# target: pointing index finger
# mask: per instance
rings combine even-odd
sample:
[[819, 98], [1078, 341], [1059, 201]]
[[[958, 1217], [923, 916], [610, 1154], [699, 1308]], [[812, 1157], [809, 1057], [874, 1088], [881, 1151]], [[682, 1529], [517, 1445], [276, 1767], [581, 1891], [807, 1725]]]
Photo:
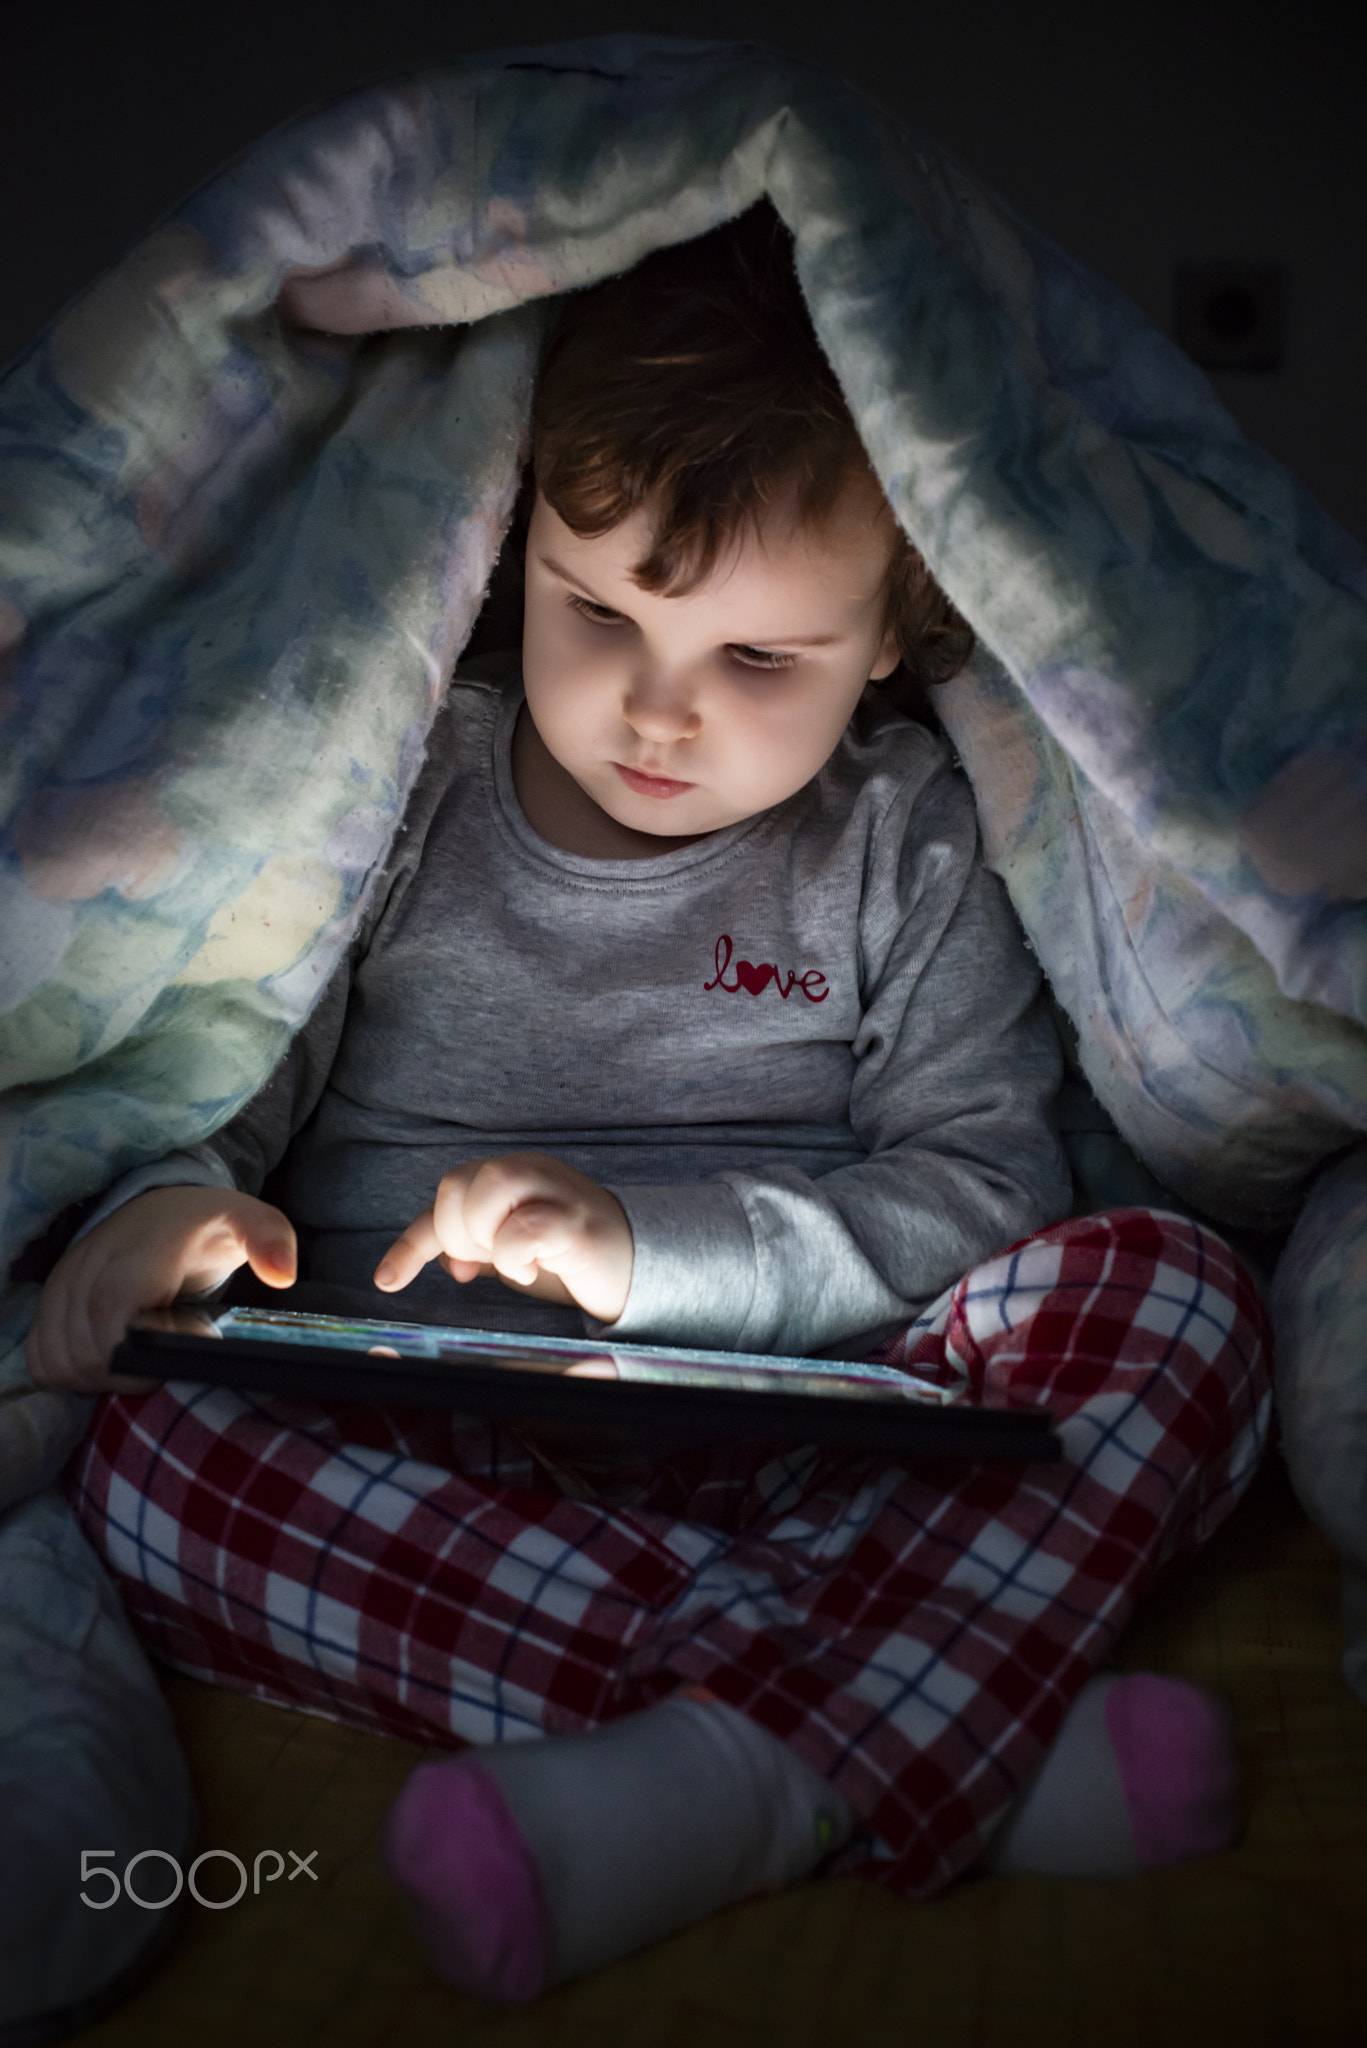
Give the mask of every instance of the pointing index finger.
[[436, 1257], [443, 1248], [435, 1230], [433, 1211], [429, 1209], [411, 1223], [384, 1255], [376, 1269], [374, 1277], [376, 1285], [387, 1292], [407, 1285], [426, 1264]]

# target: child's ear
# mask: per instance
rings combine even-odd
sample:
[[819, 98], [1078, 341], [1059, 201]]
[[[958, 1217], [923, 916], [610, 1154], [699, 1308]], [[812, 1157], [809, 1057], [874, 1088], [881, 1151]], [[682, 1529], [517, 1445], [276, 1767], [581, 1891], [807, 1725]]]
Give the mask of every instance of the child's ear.
[[886, 679], [897, 667], [901, 658], [900, 650], [894, 633], [890, 630], [885, 635], [875, 657], [869, 676], [869, 682], [879, 682]]

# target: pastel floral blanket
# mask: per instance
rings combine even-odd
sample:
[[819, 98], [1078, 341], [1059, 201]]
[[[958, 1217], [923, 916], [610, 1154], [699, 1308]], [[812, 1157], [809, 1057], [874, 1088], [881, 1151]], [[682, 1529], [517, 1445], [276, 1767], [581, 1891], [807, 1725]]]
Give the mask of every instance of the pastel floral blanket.
[[[1043, 238], [938, 147], [825, 75], [758, 48], [610, 37], [579, 46], [485, 54], [342, 100], [270, 137], [202, 188], [69, 309], [0, 382], [0, 1227], [6, 1258], [125, 1167], [200, 1138], [231, 1116], [268, 1074], [338, 958], [403, 806], [435, 707], [479, 607], [513, 504], [546, 301], [721, 222], [766, 192], [793, 231], [809, 307], [894, 509], [982, 641], [976, 665], [943, 695], [942, 712], [976, 790], [990, 854], [1073, 1025], [1091, 1088], [1144, 1162], [1177, 1195], [1234, 1224], [1289, 1224], [1322, 1162], [1351, 1148], [1367, 1125], [1367, 572], [1362, 555], [1277, 464], [1245, 441], [1198, 373], [1120, 295]], [[1367, 1281], [1340, 1274], [1332, 1315], [1367, 1328]], [[34, 1291], [12, 1287], [0, 1315], [0, 1349], [13, 1355]], [[1341, 1187], [1315, 1245], [1364, 1206]]]

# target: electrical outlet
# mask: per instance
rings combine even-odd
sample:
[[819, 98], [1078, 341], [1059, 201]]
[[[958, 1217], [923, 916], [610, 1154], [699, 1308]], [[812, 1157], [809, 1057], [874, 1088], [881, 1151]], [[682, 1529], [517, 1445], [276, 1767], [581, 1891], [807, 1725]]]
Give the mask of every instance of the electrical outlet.
[[1174, 323], [1176, 341], [1200, 367], [1218, 371], [1275, 373], [1283, 363], [1286, 272], [1282, 265], [1225, 262], [1179, 265], [1175, 272]]

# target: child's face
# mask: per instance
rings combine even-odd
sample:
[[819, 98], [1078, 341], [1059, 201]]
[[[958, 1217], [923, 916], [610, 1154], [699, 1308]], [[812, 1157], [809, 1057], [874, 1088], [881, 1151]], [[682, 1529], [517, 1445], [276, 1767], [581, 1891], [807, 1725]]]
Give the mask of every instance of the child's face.
[[805, 785], [830, 757], [868, 680], [885, 677], [897, 665], [897, 645], [883, 627], [883, 583], [893, 538], [890, 514], [875, 487], [861, 482], [847, 489], [823, 530], [769, 526], [760, 537], [748, 532], [708, 579], [684, 597], [643, 592], [630, 572], [650, 551], [653, 525], [644, 511], [597, 539], [576, 536], [538, 493], [529, 532], [523, 656], [528, 712], [546, 748], [604, 813], [634, 831], [672, 837], [708, 833], [772, 807]]

